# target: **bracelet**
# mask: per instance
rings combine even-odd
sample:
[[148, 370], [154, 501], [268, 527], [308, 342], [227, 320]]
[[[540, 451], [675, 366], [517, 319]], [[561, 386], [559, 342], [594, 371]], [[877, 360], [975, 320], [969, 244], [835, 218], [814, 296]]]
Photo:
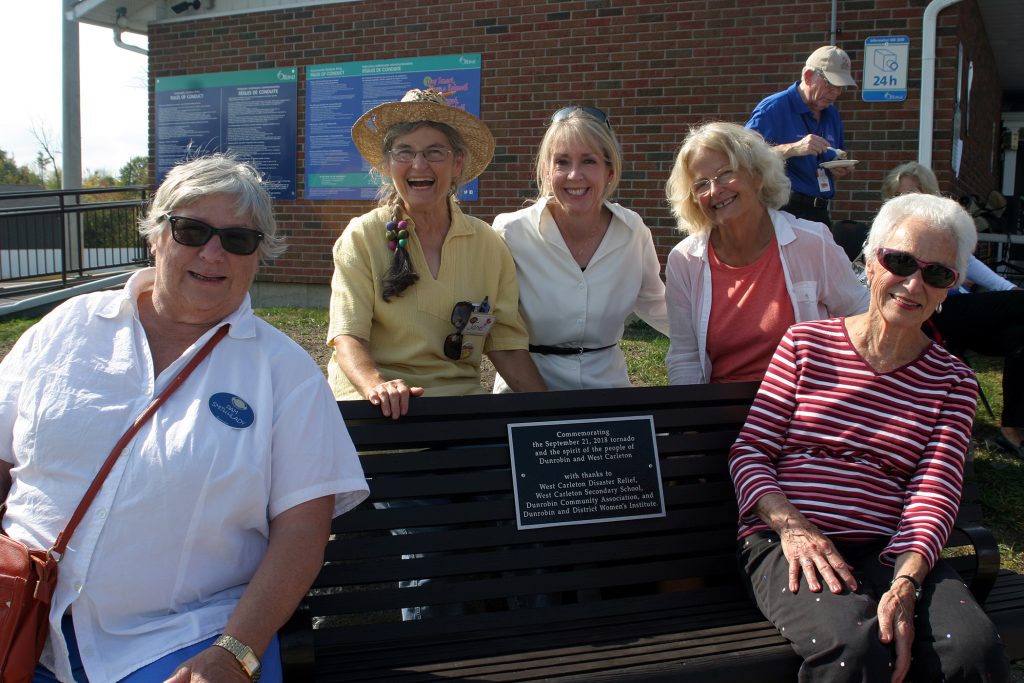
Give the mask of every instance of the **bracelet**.
[[902, 578], [910, 582], [914, 588], [914, 597], [915, 601], [920, 600], [922, 589], [921, 584], [913, 577], [909, 575], [900, 575], [891, 580], [890, 587]]

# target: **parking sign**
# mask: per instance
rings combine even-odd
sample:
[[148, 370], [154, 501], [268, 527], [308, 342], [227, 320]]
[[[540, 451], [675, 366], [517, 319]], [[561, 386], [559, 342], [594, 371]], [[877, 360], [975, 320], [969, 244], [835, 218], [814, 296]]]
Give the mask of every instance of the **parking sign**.
[[907, 96], [908, 68], [910, 40], [908, 36], [878, 36], [865, 39], [863, 81], [861, 87], [863, 101], [904, 101]]

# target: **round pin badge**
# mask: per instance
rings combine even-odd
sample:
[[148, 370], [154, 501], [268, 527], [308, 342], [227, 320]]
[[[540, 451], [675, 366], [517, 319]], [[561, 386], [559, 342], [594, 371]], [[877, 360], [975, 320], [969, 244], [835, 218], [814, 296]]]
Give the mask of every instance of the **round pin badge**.
[[226, 392], [221, 392], [211, 396], [208, 403], [211, 413], [220, 421], [232, 428], [241, 429], [251, 426], [255, 419], [254, 411], [244, 400], [237, 396]]

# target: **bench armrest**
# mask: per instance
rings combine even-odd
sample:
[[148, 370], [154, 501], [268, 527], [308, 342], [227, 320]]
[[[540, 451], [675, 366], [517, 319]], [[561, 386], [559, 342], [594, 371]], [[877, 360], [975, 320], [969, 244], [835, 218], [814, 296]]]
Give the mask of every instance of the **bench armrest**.
[[310, 681], [314, 679], [314, 651], [312, 621], [309, 608], [304, 599], [291, 617], [282, 627], [278, 633], [284, 681]]
[[986, 528], [974, 523], [964, 523], [958, 522], [954, 528], [966, 536], [975, 550], [976, 565], [974, 577], [969, 587], [979, 604], [983, 604], [987, 598], [996, 580], [1000, 567], [1000, 557], [997, 543], [991, 532]]

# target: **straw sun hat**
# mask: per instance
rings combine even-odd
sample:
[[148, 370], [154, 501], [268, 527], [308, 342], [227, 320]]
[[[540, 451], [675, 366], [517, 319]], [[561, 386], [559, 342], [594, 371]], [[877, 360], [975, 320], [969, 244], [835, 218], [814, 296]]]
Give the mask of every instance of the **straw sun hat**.
[[388, 130], [396, 124], [426, 121], [446, 124], [456, 130], [462, 137], [468, 147], [461, 182], [468, 182], [481, 174], [491, 161], [495, 146], [494, 137], [486, 125], [473, 115], [447, 103], [446, 94], [434, 89], [426, 90], [413, 90], [407, 92], [400, 102], [384, 103], [373, 108], [361, 116], [352, 127], [353, 140], [363, 157], [374, 167], [382, 171], [387, 171], [383, 151], [383, 139]]

